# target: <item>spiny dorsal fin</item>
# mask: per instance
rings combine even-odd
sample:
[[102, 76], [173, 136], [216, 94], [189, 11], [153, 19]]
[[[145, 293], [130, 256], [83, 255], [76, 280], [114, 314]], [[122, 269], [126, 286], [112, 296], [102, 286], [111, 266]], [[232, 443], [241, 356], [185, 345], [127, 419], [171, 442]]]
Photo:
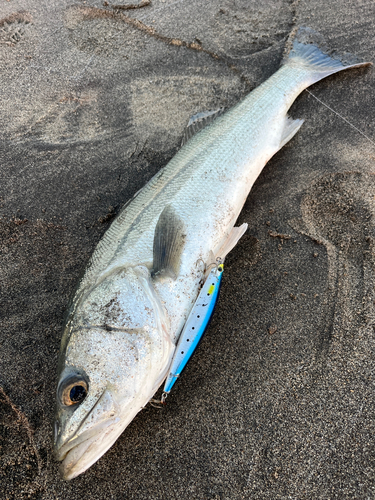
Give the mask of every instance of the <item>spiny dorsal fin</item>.
[[212, 111], [206, 111], [198, 113], [190, 118], [189, 122], [185, 130], [181, 145], [182, 146], [187, 143], [190, 138], [212, 122], [224, 112], [224, 108], [219, 108]]
[[155, 230], [153, 248], [153, 268], [152, 275], [167, 275], [176, 280], [179, 271], [181, 256], [184, 247], [186, 234], [184, 223], [175, 212], [171, 205], [167, 205], [161, 214], [157, 223]]

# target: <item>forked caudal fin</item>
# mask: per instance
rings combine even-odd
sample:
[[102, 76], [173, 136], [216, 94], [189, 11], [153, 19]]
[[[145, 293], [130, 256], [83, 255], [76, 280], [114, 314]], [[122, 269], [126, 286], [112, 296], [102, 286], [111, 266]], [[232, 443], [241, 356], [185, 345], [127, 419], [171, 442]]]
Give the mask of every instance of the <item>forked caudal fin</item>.
[[288, 55], [283, 61], [283, 65], [298, 67], [308, 70], [311, 76], [308, 86], [330, 75], [345, 69], [368, 66], [373, 64], [370, 62], [360, 62], [356, 57], [351, 54], [346, 54], [340, 55], [328, 50], [323, 38], [320, 34], [310, 28], [301, 27], [298, 30], [293, 42], [292, 48]]

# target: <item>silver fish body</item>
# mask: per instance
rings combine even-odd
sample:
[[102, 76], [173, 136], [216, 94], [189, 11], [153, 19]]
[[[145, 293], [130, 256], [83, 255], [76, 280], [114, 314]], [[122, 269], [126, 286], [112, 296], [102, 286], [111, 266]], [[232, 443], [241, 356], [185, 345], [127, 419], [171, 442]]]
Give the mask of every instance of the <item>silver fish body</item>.
[[340, 61], [323, 54], [314, 44], [306, 43], [306, 31], [296, 41], [288, 60], [276, 73], [237, 105], [191, 138], [172, 159], [124, 208], [97, 246], [74, 298], [62, 341], [57, 396], [57, 414], [55, 426], [55, 446], [57, 458], [62, 461], [63, 478], [71, 479], [84, 471], [100, 458], [113, 443], [142, 407], [148, 402], [167, 375], [177, 340], [197, 296], [205, 268], [225, 248], [239, 214], [253, 184], [267, 161], [298, 131], [304, 121], [287, 118], [287, 111], [300, 92], [313, 83], [335, 72], [362, 64], [346, 66]]

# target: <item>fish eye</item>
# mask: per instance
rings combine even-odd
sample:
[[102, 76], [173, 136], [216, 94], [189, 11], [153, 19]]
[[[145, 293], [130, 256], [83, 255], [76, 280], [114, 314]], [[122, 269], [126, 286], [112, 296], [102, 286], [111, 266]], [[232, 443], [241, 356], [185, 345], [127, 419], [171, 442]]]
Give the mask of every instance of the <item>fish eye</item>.
[[75, 377], [70, 377], [64, 381], [59, 388], [60, 399], [65, 406], [70, 406], [78, 404], [82, 402], [86, 398], [88, 391], [88, 385], [86, 381], [82, 377], [74, 376]]
[[62, 397], [63, 403], [68, 406], [76, 404], [82, 402], [85, 398], [87, 394], [87, 385], [85, 381], [75, 382], [70, 384], [63, 390]]

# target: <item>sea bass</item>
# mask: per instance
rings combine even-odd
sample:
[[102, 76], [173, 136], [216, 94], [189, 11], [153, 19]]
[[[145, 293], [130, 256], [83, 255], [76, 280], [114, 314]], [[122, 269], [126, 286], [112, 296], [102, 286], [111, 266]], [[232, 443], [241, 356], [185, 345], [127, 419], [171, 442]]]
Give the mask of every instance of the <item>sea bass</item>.
[[252, 186], [268, 160], [296, 134], [304, 121], [290, 119], [286, 114], [295, 99], [305, 88], [329, 75], [345, 69], [367, 65], [328, 55], [318, 42], [319, 35], [305, 27], [298, 31], [291, 51], [277, 72], [230, 110], [214, 119], [208, 115], [195, 121], [188, 130], [200, 129], [202, 123], [212, 121], [187, 141], [169, 163], [148, 182], [122, 210], [96, 248], [72, 302], [61, 345], [55, 428], [55, 450], [64, 479], [72, 479], [86, 470], [108, 450], [140, 410], [145, 406], [168, 375], [176, 343], [200, 290], [201, 283], [210, 264], [230, 251], [246, 229], [246, 225], [235, 228], [235, 223]]

